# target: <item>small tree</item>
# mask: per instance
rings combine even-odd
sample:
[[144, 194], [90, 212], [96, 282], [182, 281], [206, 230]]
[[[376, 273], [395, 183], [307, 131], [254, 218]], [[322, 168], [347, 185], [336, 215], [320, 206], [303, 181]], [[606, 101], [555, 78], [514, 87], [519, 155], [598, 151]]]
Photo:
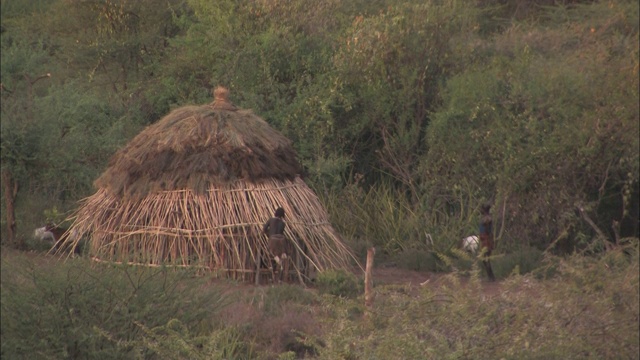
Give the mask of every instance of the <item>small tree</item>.
[[[34, 48], [24, 42], [14, 40], [10, 46], [2, 46], [2, 57], [3, 81], [0, 88], [2, 100], [0, 108], [2, 120], [0, 138], [2, 177], [7, 226], [7, 240], [10, 244], [16, 241], [17, 225], [15, 215], [15, 206], [20, 188], [19, 183], [27, 176], [28, 170], [35, 159], [34, 154], [38, 152], [39, 134], [36, 130], [37, 124], [34, 118], [34, 92], [36, 87], [43, 85], [45, 79], [50, 78], [50, 73], [46, 72], [38, 77], [31, 74], [37, 71], [42, 72], [41, 65], [46, 57], [43, 51]], [[18, 242], [18, 246], [24, 245]]]

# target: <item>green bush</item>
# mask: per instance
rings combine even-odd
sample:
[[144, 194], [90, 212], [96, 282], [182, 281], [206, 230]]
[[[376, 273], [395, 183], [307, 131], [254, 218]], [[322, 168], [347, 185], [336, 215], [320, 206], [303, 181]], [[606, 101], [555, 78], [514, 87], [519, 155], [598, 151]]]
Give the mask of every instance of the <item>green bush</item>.
[[38, 239], [31, 238], [27, 238], [24, 242], [25, 250], [28, 251], [34, 251], [40, 253], [45, 253], [49, 251], [52, 247], [52, 243], [47, 241], [43, 241]]
[[543, 259], [543, 252], [537, 248], [523, 246], [516, 250], [516, 251], [505, 254], [497, 254], [491, 261], [493, 272], [498, 279], [507, 277], [514, 273], [522, 275], [533, 271], [539, 268]]
[[[482, 196], [495, 200], [496, 229], [502, 232], [503, 245], [517, 247], [512, 239], [545, 248], [560, 236], [575, 237], [585, 233], [590, 240], [594, 231], [582, 215], [575, 216], [576, 205], [580, 205], [601, 229], [611, 229], [612, 222], [621, 222], [620, 232], [633, 236], [638, 235], [637, 214], [638, 164], [639, 107], [638, 102], [638, 4], [630, 1], [596, 2], [575, 6], [544, 6], [545, 23], [518, 24], [506, 31], [492, 36], [490, 42], [462, 40], [453, 57], [459, 59], [473, 55], [469, 62], [448, 78], [440, 92], [443, 104], [432, 113], [426, 133], [429, 150], [422, 159], [425, 197], [434, 203], [430, 210], [463, 215], [461, 210], [475, 205], [475, 197]], [[467, 185], [467, 198], [459, 201], [456, 192]]]
[[469, 275], [479, 259], [477, 255], [454, 247], [443, 253], [437, 253], [437, 256], [441, 263], [444, 271], [453, 271], [456, 273], [464, 275]]
[[152, 358], [165, 359], [200, 359], [204, 360], [211, 359], [250, 359], [256, 356], [252, 348], [245, 343], [236, 329], [232, 328], [218, 329], [206, 335], [195, 336], [183, 323], [176, 319], [172, 319], [167, 324], [149, 329], [144, 326], [140, 325], [142, 332], [139, 339], [132, 344], [133, 353], [153, 355]]
[[175, 270], [99, 265], [82, 258], [72, 259], [63, 263], [52, 257], [16, 254], [2, 257], [2, 317], [1, 330], [2, 346], [1, 350], [2, 358], [22, 358], [38, 354], [42, 357], [57, 358], [95, 358], [112, 359], [133, 358], [135, 354], [150, 356], [156, 352], [140, 342], [145, 330], [164, 326], [175, 318], [196, 337], [202, 331], [210, 331], [214, 325], [208, 322], [212, 315], [225, 306], [229, 300], [214, 288], [202, 286], [202, 279], [192, 278], [189, 273]]
[[318, 274], [316, 281], [317, 288], [321, 294], [328, 294], [342, 297], [353, 298], [362, 292], [363, 286], [362, 282], [358, 280], [354, 274], [336, 270], [328, 270]]

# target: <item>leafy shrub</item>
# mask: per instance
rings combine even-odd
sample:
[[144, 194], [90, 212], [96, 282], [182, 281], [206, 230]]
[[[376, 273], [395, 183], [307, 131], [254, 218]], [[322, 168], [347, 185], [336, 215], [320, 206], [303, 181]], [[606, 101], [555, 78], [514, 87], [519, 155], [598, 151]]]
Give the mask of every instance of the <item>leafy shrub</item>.
[[233, 328], [218, 329], [206, 335], [195, 336], [186, 326], [176, 319], [172, 319], [167, 324], [149, 329], [143, 325], [139, 325], [142, 331], [140, 339], [131, 344], [135, 353], [153, 355], [158, 358], [163, 359], [245, 359], [256, 358], [253, 349], [245, 343], [238, 332]]
[[363, 285], [353, 274], [342, 271], [334, 270], [327, 270], [319, 274], [316, 280], [316, 282], [319, 292], [337, 296], [353, 298], [362, 292]]
[[474, 268], [475, 265], [477, 265], [478, 257], [477, 255], [457, 248], [452, 248], [445, 252], [438, 252], [436, 255], [442, 265], [441, 266], [442, 270], [447, 272], [452, 271], [458, 274], [465, 275], [469, 275]]
[[522, 275], [530, 272], [540, 267], [543, 256], [542, 251], [536, 248], [523, 246], [513, 252], [505, 254], [500, 254], [494, 257], [491, 262], [494, 273], [497, 278], [506, 278], [514, 272]]
[[24, 242], [24, 244], [25, 250], [30, 251], [34, 251], [40, 253], [44, 253], [48, 252], [51, 248], [52, 247], [52, 243], [29, 237]]
[[201, 279], [190, 278], [188, 273], [174, 270], [98, 265], [91, 263], [86, 259], [78, 258], [62, 263], [51, 257], [20, 256], [2, 256], [2, 358], [18, 358], [40, 353], [42, 357], [59, 358], [131, 358], [136, 353], [149, 356], [155, 352], [140, 342], [145, 330], [165, 326], [175, 318], [188, 330], [197, 335], [199, 331], [210, 331], [214, 324], [206, 321], [229, 301], [213, 287], [203, 287]]

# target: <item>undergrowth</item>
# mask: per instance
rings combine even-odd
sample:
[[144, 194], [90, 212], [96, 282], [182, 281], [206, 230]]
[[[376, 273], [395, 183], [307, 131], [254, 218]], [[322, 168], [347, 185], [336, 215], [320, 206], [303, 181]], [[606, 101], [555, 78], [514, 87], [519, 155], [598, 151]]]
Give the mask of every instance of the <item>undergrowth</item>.
[[[98, 265], [82, 258], [63, 262], [49, 256], [3, 251], [1, 281], [1, 358], [6, 359], [85, 358], [90, 359], [300, 359], [567, 359], [636, 358], [640, 349], [638, 323], [640, 319], [638, 248], [634, 245], [597, 256], [575, 256], [563, 258], [541, 253], [537, 268], [527, 273], [513, 264], [523, 264], [517, 257], [532, 253], [525, 249], [522, 254], [495, 259], [496, 268], [504, 267], [504, 280], [488, 285], [476, 261], [468, 270], [454, 270], [417, 289], [402, 284], [374, 286], [375, 301], [369, 310], [363, 306], [362, 279], [336, 272], [321, 273], [318, 288], [307, 289], [292, 284], [255, 286], [222, 281], [215, 282], [187, 271]], [[496, 288], [496, 292], [487, 292], [487, 286]]]
[[209, 334], [217, 329], [208, 320], [232, 300], [214, 288], [204, 287], [201, 279], [194, 278], [191, 273], [160, 268], [148, 268], [98, 265], [82, 257], [63, 262], [49, 256], [13, 253], [9, 256], [2, 255], [2, 292], [1, 353], [3, 359], [28, 358], [99, 358], [103, 359], [144, 358], [154, 358], [162, 352], [149, 339], [164, 332], [166, 337]]
[[502, 290], [494, 296], [484, 295], [479, 266], [472, 267], [469, 283], [463, 286], [458, 271], [446, 275], [439, 286], [423, 287], [418, 297], [407, 296], [405, 291], [394, 286], [377, 288], [376, 302], [368, 318], [353, 319], [349, 314], [353, 302], [333, 299], [325, 304], [324, 320], [331, 331], [324, 340], [326, 344], [319, 358], [326, 359], [498, 359], [569, 359], [636, 358], [639, 350], [639, 273], [637, 247], [631, 255], [619, 250], [608, 253], [599, 259], [577, 256], [568, 259], [548, 258], [545, 263], [556, 268], [555, 277], [549, 280], [537, 280], [535, 274], [519, 275], [515, 273], [502, 283]]

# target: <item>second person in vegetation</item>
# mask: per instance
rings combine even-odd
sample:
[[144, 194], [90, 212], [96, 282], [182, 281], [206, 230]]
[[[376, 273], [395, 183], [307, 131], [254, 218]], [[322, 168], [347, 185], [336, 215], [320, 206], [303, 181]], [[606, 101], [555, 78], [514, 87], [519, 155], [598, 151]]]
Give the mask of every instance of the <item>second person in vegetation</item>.
[[495, 277], [492, 270], [490, 259], [491, 254], [494, 247], [492, 227], [492, 218], [490, 211], [491, 206], [488, 204], [484, 204], [481, 209], [481, 216], [479, 230], [480, 241], [482, 248], [481, 248], [483, 259], [483, 264], [488, 276], [491, 281], [495, 281]]

